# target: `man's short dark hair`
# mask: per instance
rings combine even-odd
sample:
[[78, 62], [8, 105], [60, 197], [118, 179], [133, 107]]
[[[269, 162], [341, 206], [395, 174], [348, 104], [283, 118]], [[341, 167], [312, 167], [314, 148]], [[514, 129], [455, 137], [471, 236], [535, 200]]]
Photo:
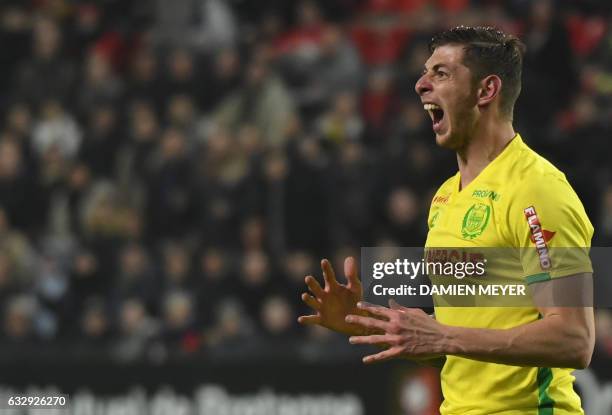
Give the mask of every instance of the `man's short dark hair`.
[[512, 117], [514, 105], [520, 93], [523, 55], [525, 51], [525, 46], [517, 37], [503, 32], [493, 27], [477, 27], [459, 26], [435, 35], [430, 42], [429, 47], [431, 53], [439, 46], [455, 44], [464, 46], [464, 55], [463, 62], [472, 72], [474, 81], [478, 81], [489, 75], [498, 75], [502, 81], [502, 88], [500, 94], [500, 107], [503, 114]]

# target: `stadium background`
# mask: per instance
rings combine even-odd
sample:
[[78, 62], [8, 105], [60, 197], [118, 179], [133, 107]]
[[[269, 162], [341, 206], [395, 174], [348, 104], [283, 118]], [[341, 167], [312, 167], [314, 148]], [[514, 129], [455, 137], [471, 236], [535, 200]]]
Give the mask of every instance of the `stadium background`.
[[[175, 392], [189, 397], [204, 384], [237, 397], [282, 394], [295, 398], [293, 413], [326, 413], [305, 411], [313, 402], [298, 400], [301, 393], [338, 400], [334, 413], [434, 414], [439, 398], [435, 371], [403, 363], [364, 368], [358, 360], [365, 351], [322, 329], [297, 327], [296, 317], [306, 311], [299, 299], [305, 274], [318, 273], [318, 259], [329, 256], [337, 266], [346, 254], [359, 254], [359, 247], [383, 244], [418, 246], [424, 242], [427, 209], [434, 189], [457, 169], [453, 154], [435, 147], [429, 120], [412, 88], [428, 55], [427, 42], [433, 32], [458, 24], [490, 23], [520, 36], [528, 46], [514, 124], [529, 144], [563, 170], [580, 196], [596, 229], [594, 245], [612, 244], [612, 175], [610, 122], [612, 113], [612, 3], [606, 1], [380, 0], [293, 1], [271, 0], [2, 0], [0, 12], [0, 392], [53, 385], [70, 394], [85, 390], [107, 402], [106, 413], [134, 413], [111, 400], [139, 386], [167, 404], [167, 413], [176, 413]], [[591, 368], [580, 376], [602, 384], [612, 381], [612, 315], [609, 310], [597, 310], [597, 347]], [[594, 395], [612, 405], [612, 384]], [[231, 413], [217, 408], [207, 413]]]

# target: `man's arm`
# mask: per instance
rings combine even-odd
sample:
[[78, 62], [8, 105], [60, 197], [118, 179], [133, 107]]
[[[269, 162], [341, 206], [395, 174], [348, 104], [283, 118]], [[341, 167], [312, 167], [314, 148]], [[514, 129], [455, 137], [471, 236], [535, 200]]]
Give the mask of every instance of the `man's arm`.
[[[375, 355], [364, 357], [364, 363], [371, 363], [406, 356], [417, 357], [423, 355], [439, 354], [454, 355], [487, 362], [521, 366], [583, 368], [588, 366], [593, 351], [595, 336], [593, 311], [592, 307], [538, 307], [542, 318], [536, 321], [509, 329], [488, 329], [448, 326], [439, 323], [420, 310], [397, 307], [391, 309], [360, 304], [360, 308], [387, 321], [357, 316], [347, 316], [347, 321], [371, 329], [383, 330], [385, 335], [363, 336], [352, 336], [349, 341], [354, 344], [376, 344], [385, 343], [391, 345], [388, 349]], [[539, 292], [544, 293], [554, 288], [554, 280], [540, 283]], [[591, 273], [573, 276], [590, 280]]]
[[592, 307], [558, 307], [540, 310], [543, 317], [537, 321], [510, 329], [502, 330], [480, 329], [446, 326], [445, 331], [447, 354], [455, 355], [488, 362], [519, 366], [562, 367], [581, 369], [589, 367], [594, 345], [594, 320]]

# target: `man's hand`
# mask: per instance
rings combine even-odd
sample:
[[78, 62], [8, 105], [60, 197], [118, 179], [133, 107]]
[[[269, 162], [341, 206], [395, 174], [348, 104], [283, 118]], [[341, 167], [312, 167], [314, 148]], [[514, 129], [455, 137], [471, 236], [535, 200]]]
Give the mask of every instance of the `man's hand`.
[[438, 358], [443, 355], [444, 343], [446, 339], [445, 327], [420, 309], [406, 308], [391, 300], [390, 304], [391, 308], [369, 305], [362, 303], [358, 303], [358, 309], [365, 312], [377, 318], [365, 317], [361, 315], [348, 315], [345, 321], [363, 327], [364, 331], [377, 331], [383, 334], [355, 336], [349, 338], [350, 344], [369, 344], [383, 347], [387, 350], [363, 358], [363, 363], [374, 363], [396, 358], [406, 358], [412, 360], [426, 360]]
[[357, 274], [357, 268], [354, 258], [346, 257], [344, 264], [344, 271], [347, 281], [346, 285], [341, 284], [337, 281], [333, 268], [327, 259], [321, 260], [321, 266], [325, 283], [323, 289], [313, 276], [306, 276], [305, 281], [312, 295], [304, 292], [300, 298], [317, 313], [313, 315], [299, 316], [298, 322], [305, 325], [317, 324], [332, 330], [349, 335], [363, 335], [369, 333], [360, 326], [349, 323], [345, 320], [347, 315], [367, 316], [367, 313], [357, 308], [357, 303], [362, 300], [363, 294], [362, 284]]

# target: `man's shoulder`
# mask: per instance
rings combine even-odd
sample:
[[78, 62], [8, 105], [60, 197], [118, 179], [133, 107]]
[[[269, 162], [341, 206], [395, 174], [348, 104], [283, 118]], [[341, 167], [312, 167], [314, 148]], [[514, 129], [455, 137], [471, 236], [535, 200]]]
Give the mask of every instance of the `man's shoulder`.
[[547, 159], [532, 149], [527, 145], [523, 143], [518, 150], [515, 156], [507, 167], [507, 174], [508, 184], [512, 184], [515, 188], [539, 186], [540, 185], [544, 186], [552, 184], [565, 183], [569, 184], [565, 175], [562, 171]]
[[522, 209], [532, 204], [545, 205], [558, 209], [562, 206], [571, 206], [584, 213], [584, 209], [577, 194], [563, 172], [547, 159], [524, 144], [517, 153], [512, 165], [508, 166], [510, 171], [506, 179], [510, 197], [506, 199], [510, 206], [515, 205]]

